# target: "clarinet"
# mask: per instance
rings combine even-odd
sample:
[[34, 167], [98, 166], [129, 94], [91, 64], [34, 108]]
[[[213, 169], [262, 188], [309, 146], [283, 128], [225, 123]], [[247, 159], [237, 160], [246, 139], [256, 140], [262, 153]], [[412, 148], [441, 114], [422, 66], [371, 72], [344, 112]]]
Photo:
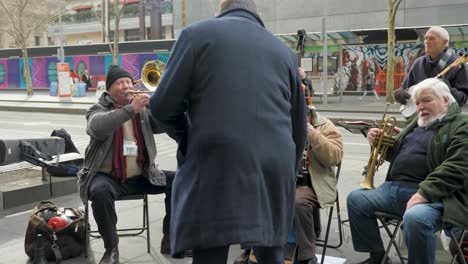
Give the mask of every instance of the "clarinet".
[[[308, 168], [309, 166], [309, 158], [311, 154], [311, 146], [309, 142], [307, 140], [303, 153], [303, 155], [301, 163], [301, 168], [298, 176], [297, 177], [296, 182], [298, 186], [307, 186], [310, 176]], [[316, 116], [315, 107], [310, 105], [308, 105], [307, 110], [307, 115], [308, 123], [312, 125], [313, 125], [313, 120], [315, 120]]]

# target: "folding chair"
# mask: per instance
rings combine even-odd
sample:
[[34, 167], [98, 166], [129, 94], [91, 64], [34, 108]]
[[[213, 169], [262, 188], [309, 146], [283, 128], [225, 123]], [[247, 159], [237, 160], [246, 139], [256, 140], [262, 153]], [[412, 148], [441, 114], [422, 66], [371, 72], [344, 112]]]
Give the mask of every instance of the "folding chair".
[[[388, 235], [390, 239], [390, 241], [386, 249], [385, 254], [383, 258], [381, 264], [385, 263], [386, 260], [393, 244], [397, 253], [402, 264], [404, 264], [407, 259], [403, 257], [399, 248], [396, 242], [396, 237], [397, 235], [403, 219], [399, 216], [382, 212], [375, 212], [375, 214], [377, 218], [381, 223]], [[395, 227], [392, 232], [389, 227], [391, 225], [395, 226]]]
[[[401, 252], [396, 242], [396, 237], [400, 228], [402, 221], [402, 217], [391, 214], [380, 212], [376, 212], [375, 214], [390, 237], [390, 241], [388, 245], [384, 256], [381, 264], [385, 263], [392, 246], [394, 246], [400, 259], [401, 263], [405, 263], [406, 258], [402, 256]], [[451, 226], [444, 229], [452, 240], [456, 244], [454, 248], [455, 251], [452, 257], [451, 264], [457, 263], [466, 264], [465, 255], [462, 249], [463, 240], [467, 229], [461, 228], [460, 236], [458, 239], [453, 231], [457, 230], [461, 227]], [[389, 225], [395, 226], [393, 231], [390, 230]]]
[[[132, 236], [137, 236], [141, 234], [146, 231], [147, 248], [147, 252], [151, 254], [150, 235], [149, 218], [148, 201], [148, 197], [147, 193], [142, 195], [133, 195], [123, 196], [119, 197], [116, 201], [141, 200], [143, 200], [143, 223], [141, 227], [120, 229], [117, 229], [117, 233], [119, 237]], [[85, 228], [86, 232], [85, 247], [85, 257], [88, 257], [89, 237], [98, 238], [102, 237], [99, 235], [95, 235], [99, 231], [90, 229], [89, 220], [89, 206], [86, 202], [85, 209]]]
[[451, 227], [446, 229], [445, 229], [454, 243], [456, 243], [455, 247], [452, 247], [455, 251], [452, 257], [451, 264], [457, 263], [462, 264], [466, 264], [466, 262], [465, 258], [467, 258], [468, 252], [463, 252], [467, 250], [462, 249], [464, 238], [466, 233], [466, 229], [462, 228], [462, 231], [460, 232], [460, 236], [457, 240], [455, 233], [453, 232], [458, 228], [456, 227]]
[[[342, 245], [343, 241], [343, 235], [342, 224], [340, 212], [339, 198], [338, 191], [337, 189], [336, 196], [335, 205], [330, 207], [330, 210], [327, 223], [327, 227], [325, 233], [325, 239], [323, 240], [319, 239], [315, 240], [323, 243], [316, 243], [316, 246], [320, 246], [323, 247], [321, 260], [320, 263], [323, 264], [325, 259], [325, 256], [327, 248], [334, 248], [334, 249], [338, 248]], [[330, 233], [331, 225], [331, 220], [332, 222], [334, 208], [336, 205], [337, 217], [337, 221], [339, 233], [339, 243], [336, 245], [328, 245], [329, 233]], [[338, 182], [341, 169], [341, 163], [339, 163], [336, 167], [336, 178], [338, 184]]]

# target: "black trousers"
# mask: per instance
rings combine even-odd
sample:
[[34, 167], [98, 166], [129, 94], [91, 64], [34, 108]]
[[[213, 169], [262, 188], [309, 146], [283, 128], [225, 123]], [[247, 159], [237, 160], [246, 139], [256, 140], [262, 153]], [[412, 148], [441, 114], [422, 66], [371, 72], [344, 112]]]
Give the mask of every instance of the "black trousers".
[[315, 256], [315, 233], [313, 211], [315, 210], [319, 210], [319, 208], [315, 192], [312, 188], [307, 186], [305, 187], [296, 187], [296, 197], [295, 212], [294, 221], [295, 225], [296, 235], [298, 246], [298, 257], [299, 261], [311, 259]]
[[165, 206], [166, 214], [163, 221], [163, 234], [169, 235], [170, 226], [171, 204], [171, 192], [172, 182], [175, 172], [173, 171], [163, 171], [167, 179], [167, 186], [156, 186], [151, 184], [147, 179], [142, 176], [131, 177], [123, 184], [117, 181], [110, 175], [102, 173], [97, 173], [90, 185], [89, 194], [89, 199], [92, 203], [93, 214], [98, 227], [98, 230], [103, 239], [105, 249], [117, 248], [118, 244], [118, 238], [116, 229], [117, 219], [115, 208], [115, 200], [119, 197], [125, 195], [150, 194], [157, 194], [166, 193]]

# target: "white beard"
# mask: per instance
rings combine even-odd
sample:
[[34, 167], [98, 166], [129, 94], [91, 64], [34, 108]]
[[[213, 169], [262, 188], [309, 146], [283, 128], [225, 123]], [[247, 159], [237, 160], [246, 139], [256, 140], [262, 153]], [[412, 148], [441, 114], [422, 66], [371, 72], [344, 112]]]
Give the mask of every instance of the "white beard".
[[429, 127], [441, 117], [445, 114], [442, 114], [438, 116], [433, 116], [431, 115], [429, 119], [425, 121], [420, 117], [418, 117], [418, 126], [420, 127], [427, 128]]

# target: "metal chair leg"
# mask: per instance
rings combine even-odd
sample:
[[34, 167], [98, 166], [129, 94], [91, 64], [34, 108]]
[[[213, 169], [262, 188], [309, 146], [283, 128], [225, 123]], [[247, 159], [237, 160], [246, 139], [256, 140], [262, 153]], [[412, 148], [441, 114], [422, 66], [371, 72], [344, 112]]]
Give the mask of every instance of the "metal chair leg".
[[[121, 201], [127, 200], [142, 199], [143, 201], [143, 214], [142, 227], [134, 228], [117, 229], [117, 234], [119, 237], [130, 236], [137, 236], [141, 234], [146, 231], [147, 239], [147, 253], [151, 253], [150, 229], [149, 226], [149, 212], [148, 199], [148, 195], [145, 195], [141, 198], [131, 198], [121, 199]], [[100, 233], [96, 230], [90, 230], [89, 219], [89, 212], [88, 203], [85, 206], [85, 226], [86, 230], [87, 238], [91, 237], [94, 238], [101, 238], [100, 234], [95, 235], [94, 233]], [[88, 240], [86, 240], [85, 245], [85, 257], [87, 257], [87, 249], [89, 246]], [[131, 231], [137, 231], [135, 232], [128, 233]]]
[[460, 235], [460, 237], [458, 240], [456, 237], [454, 233], [453, 234], [453, 229], [449, 229], [448, 232], [451, 239], [457, 244], [456, 247], [456, 254], [452, 256], [451, 264], [457, 263], [457, 255], [460, 262], [462, 262], [458, 264], [466, 264], [466, 262], [463, 253], [461, 249], [461, 245], [463, 241], [466, 231], [467, 230], [463, 230]]
[[88, 256], [88, 250], [89, 244], [88, 246], [89, 238], [89, 212], [88, 203], [86, 200], [85, 211], [85, 243], [84, 248], [85, 258], [89, 257]]
[[397, 221], [395, 228], [392, 232], [388, 226], [387, 222], [384, 217], [377, 215], [376, 216], [382, 224], [382, 225], [390, 238], [390, 241], [387, 247], [383, 258], [381, 263], [383, 264], [385, 263], [387, 259], [392, 246], [394, 246], [395, 249], [397, 253], [402, 264], [406, 263], [404, 262], [405, 258], [402, 255], [400, 250], [396, 242], [396, 237], [400, 228], [402, 221], [401, 219], [393, 219]]

